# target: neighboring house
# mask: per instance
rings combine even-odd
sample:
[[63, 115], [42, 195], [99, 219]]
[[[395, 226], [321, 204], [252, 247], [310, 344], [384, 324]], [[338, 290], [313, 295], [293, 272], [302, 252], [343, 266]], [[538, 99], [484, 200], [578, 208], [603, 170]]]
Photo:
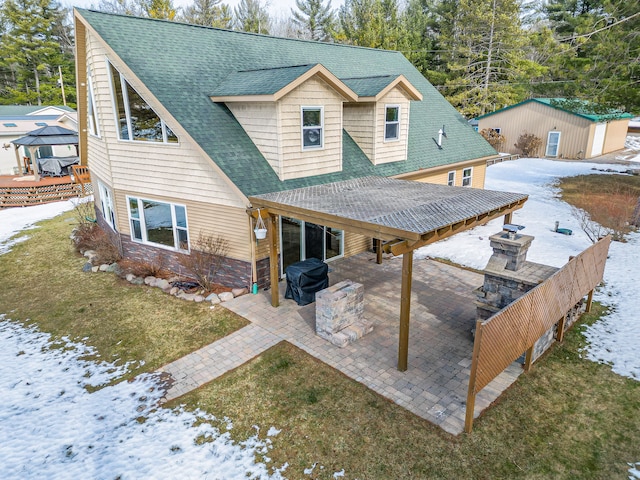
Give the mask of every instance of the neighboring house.
[[591, 103], [572, 100], [547, 98], [532, 99], [477, 117], [479, 131], [492, 128], [507, 138], [503, 150], [507, 153], [523, 153], [514, 146], [522, 134], [533, 134], [543, 140], [538, 155], [548, 157], [579, 159], [591, 158], [624, 148], [628, 122], [632, 115], [616, 111], [604, 112]]
[[[11, 142], [29, 132], [45, 126], [60, 126], [77, 132], [77, 115], [74, 109], [61, 106], [26, 106], [0, 105], [0, 148], [0, 175], [11, 175], [18, 174], [15, 149]], [[75, 148], [71, 146], [56, 146], [54, 147], [41, 147], [39, 153], [40, 157], [57, 156], [67, 156], [75, 154]], [[20, 146], [18, 154], [21, 159], [30, 153]]]
[[[269, 271], [266, 241], [256, 242], [247, 211], [252, 208], [248, 196], [375, 175], [462, 186], [483, 188], [487, 158], [497, 153], [399, 52], [273, 37], [79, 9], [75, 11], [81, 161], [90, 167], [99, 223], [115, 233], [124, 255], [179, 270], [179, 260], [190, 253], [200, 235], [221, 235], [231, 244], [220, 281], [229, 285], [250, 285], [253, 262], [262, 285]], [[280, 270], [299, 259], [316, 257], [326, 261], [370, 249], [373, 239], [297, 219], [280, 217]]]

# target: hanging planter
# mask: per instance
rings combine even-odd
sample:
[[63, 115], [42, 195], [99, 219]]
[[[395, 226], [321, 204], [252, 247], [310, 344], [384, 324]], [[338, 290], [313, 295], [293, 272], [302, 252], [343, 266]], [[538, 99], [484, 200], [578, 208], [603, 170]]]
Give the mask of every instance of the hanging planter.
[[265, 239], [267, 234], [267, 229], [265, 224], [261, 216], [260, 209], [258, 209], [258, 220], [255, 228], [254, 229], [254, 233], [257, 240]]

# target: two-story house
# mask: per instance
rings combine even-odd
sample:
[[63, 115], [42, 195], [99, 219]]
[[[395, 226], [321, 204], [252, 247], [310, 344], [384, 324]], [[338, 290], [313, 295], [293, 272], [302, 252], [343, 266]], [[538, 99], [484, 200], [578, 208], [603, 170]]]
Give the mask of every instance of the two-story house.
[[[381, 176], [459, 186], [483, 188], [486, 158], [496, 153], [417, 70], [398, 52], [281, 38], [76, 9], [76, 50], [81, 160], [91, 168], [98, 220], [118, 238], [124, 256], [151, 261], [161, 255], [165, 264], [176, 265], [181, 255], [188, 255], [200, 233], [225, 237], [231, 244], [221, 282], [233, 285], [250, 285], [253, 264], [261, 283], [268, 273], [268, 247], [254, 237], [250, 196], [369, 176]], [[279, 218], [280, 271], [297, 260], [314, 257], [327, 261], [371, 248], [372, 238], [284, 216]]]

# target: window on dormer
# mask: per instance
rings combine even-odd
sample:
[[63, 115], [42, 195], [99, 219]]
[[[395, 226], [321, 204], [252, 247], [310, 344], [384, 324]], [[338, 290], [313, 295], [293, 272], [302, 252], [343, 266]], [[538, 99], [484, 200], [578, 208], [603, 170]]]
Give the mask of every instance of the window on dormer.
[[167, 143], [178, 143], [177, 137], [166, 124], [155, 112], [151, 107], [113, 66], [110, 63], [111, 79], [114, 103], [118, 124], [118, 135], [121, 140], [128, 140]]
[[385, 107], [385, 141], [390, 141], [399, 140], [400, 128], [400, 105], [389, 105]]
[[323, 107], [302, 107], [302, 142], [303, 150], [310, 149], [319, 149], [323, 147]]

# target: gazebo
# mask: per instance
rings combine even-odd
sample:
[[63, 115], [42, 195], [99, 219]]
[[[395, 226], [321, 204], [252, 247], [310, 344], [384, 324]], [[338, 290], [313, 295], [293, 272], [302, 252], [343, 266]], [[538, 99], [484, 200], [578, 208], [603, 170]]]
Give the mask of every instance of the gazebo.
[[36, 159], [36, 152], [39, 147], [46, 146], [71, 145], [75, 145], [76, 149], [76, 157], [54, 157], [57, 161], [58, 165], [66, 166], [78, 162], [78, 136], [77, 132], [58, 126], [46, 126], [27, 133], [26, 135], [11, 142], [15, 147], [15, 152], [17, 164], [22, 176], [24, 173], [24, 168], [18, 150], [20, 146], [24, 146], [28, 151], [30, 155], [32, 168], [36, 182], [40, 179], [39, 171]]

